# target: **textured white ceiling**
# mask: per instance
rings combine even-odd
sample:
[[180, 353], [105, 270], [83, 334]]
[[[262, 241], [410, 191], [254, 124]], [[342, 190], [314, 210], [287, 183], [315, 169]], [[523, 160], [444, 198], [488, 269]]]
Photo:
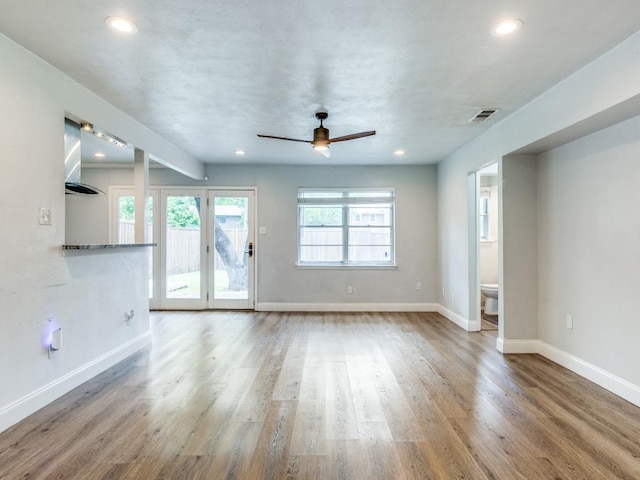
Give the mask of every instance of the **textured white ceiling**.
[[[0, 4], [0, 30], [134, 118], [204, 162], [354, 164], [435, 163], [576, 70], [640, 29], [640, 10], [637, 0], [486, 0], [384, 0], [326, 1], [170, 0], [102, 1], [60, 0], [3, 0]], [[334, 136], [375, 129], [377, 136], [332, 145], [332, 159], [317, 155], [308, 144], [256, 138], [256, 133], [311, 139], [316, 108], [325, 107], [330, 115], [325, 124]], [[523, 19], [525, 28], [512, 38], [496, 38], [489, 33], [496, 22], [505, 16]], [[136, 21], [140, 31], [134, 36], [121, 36], [108, 29], [103, 19], [112, 15], [124, 15]], [[468, 124], [468, 120], [482, 107], [497, 107], [501, 110], [484, 125]], [[241, 160], [233, 155], [237, 148], [248, 152]], [[392, 154], [399, 147], [407, 152], [401, 159]]]

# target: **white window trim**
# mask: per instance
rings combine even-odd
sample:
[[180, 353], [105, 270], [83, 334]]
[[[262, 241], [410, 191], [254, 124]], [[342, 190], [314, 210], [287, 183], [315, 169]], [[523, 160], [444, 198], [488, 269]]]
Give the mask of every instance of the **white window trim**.
[[[296, 268], [301, 269], [337, 269], [392, 270], [397, 269], [395, 247], [395, 232], [396, 228], [395, 215], [395, 188], [391, 187], [385, 188], [299, 188], [297, 203], [297, 257]], [[337, 202], [344, 207], [351, 205], [379, 203], [391, 204], [390, 216], [390, 258], [389, 262], [360, 262], [348, 261], [348, 235], [349, 231], [348, 216], [348, 208], [343, 208], [342, 230], [343, 238], [342, 247], [343, 251], [342, 262], [300, 262], [301, 223], [300, 219], [301, 205], [320, 205], [324, 204], [335, 205]], [[360, 197], [350, 198], [344, 194], [358, 192], [379, 192], [391, 195], [384, 197]], [[305, 198], [300, 196], [305, 192], [336, 192], [336, 197]]]

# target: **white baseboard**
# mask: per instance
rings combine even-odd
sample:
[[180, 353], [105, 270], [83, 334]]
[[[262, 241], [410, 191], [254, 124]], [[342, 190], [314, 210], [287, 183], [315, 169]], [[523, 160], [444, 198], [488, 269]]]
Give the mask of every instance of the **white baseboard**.
[[538, 340], [513, 340], [505, 339], [502, 337], [498, 337], [496, 341], [496, 347], [499, 352], [507, 354], [517, 354], [540, 353], [540, 346], [541, 342]]
[[147, 332], [101, 356], [77, 369], [0, 409], [0, 432], [5, 430], [92, 378], [151, 343], [151, 333]]
[[437, 309], [436, 311], [460, 327], [467, 331], [480, 331], [480, 326], [478, 322], [469, 320], [456, 313], [440, 304], [437, 304]]
[[258, 302], [255, 307], [255, 311], [276, 311], [289, 312], [293, 311], [306, 312], [433, 312], [438, 310], [436, 304], [428, 303], [298, 303], [276, 302]]
[[587, 379], [619, 396], [635, 405], [640, 407], [640, 386], [631, 383], [601, 368], [548, 344], [544, 342], [539, 342], [539, 354]]
[[508, 354], [536, 353], [564, 367], [619, 396], [635, 405], [640, 407], [640, 387], [605, 370], [544, 342], [539, 340], [510, 340], [499, 337], [496, 344], [498, 351]]

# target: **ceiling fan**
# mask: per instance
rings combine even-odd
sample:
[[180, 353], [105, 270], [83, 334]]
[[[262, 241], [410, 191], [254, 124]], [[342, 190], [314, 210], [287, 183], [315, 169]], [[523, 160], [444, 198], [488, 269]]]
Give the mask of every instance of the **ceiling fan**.
[[323, 120], [328, 119], [328, 112], [321, 110], [315, 113], [316, 118], [320, 121], [320, 126], [314, 129], [313, 134], [313, 140], [304, 140], [285, 137], [258, 134], [257, 136], [263, 138], [269, 138], [290, 141], [309, 143], [313, 145], [314, 150], [318, 151], [327, 158], [331, 156], [331, 152], [328, 147], [332, 143], [356, 139], [365, 137], [375, 135], [377, 131], [369, 131], [345, 135], [340, 137], [330, 138], [329, 133], [329, 129], [323, 127]]

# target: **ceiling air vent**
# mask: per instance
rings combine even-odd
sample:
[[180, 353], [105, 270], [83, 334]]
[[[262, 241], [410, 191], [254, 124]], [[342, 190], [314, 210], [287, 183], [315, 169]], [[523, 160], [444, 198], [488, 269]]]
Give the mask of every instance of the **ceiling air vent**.
[[487, 109], [483, 109], [481, 110], [477, 113], [470, 119], [470, 123], [481, 123], [487, 121], [492, 115], [496, 113], [499, 109], [496, 109], [491, 108]]

